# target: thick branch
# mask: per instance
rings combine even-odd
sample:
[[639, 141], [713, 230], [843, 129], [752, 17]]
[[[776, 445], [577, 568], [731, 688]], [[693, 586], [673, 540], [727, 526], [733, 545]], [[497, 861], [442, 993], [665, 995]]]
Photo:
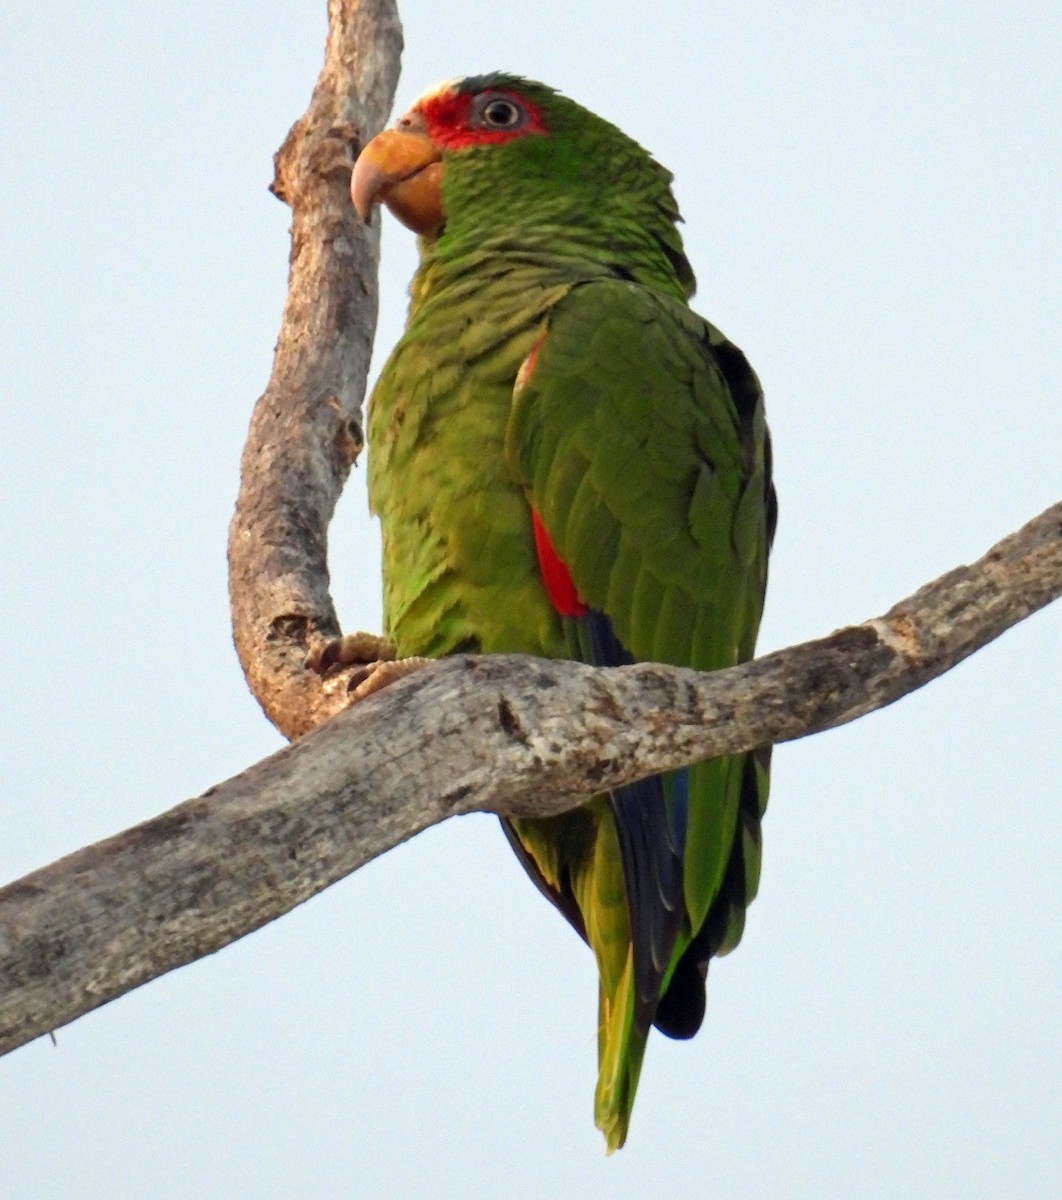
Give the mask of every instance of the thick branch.
[[448, 659], [341, 713], [322, 728], [218, 787], [112, 839], [90, 846], [0, 891], [0, 1052], [7, 1051], [173, 968], [214, 951], [288, 910], [382, 852], [450, 815], [484, 809], [509, 814], [559, 812], [604, 787], [694, 760], [821, 731], [891, 702], [945, 671], [1062, 592], [1062, 502], [989, 551], [978, 563], [951, 571], [878, 619], [711, 676], [650, 664], [603, 671], [568, 662], [513, 657]]
[[[513, 658], [448, 660], [345, 712], [301, 741], [216, 788], [112, 839], [90, 846], [0, 891], [0, 1052], [11, 1049], [169, 970], [210, 953], [281, 914], [375, 856], [448, 815], [482, 809], [512, 814], [559, 812], [604, 787], [692, 760], [813, 733], [886, 704], [945, 670], [1062, 591], [1062, 504], [1003, 542], [972, 568], [959, 568], [874, 621], [713, 676], [646, 664], [607, 672], [568, 663]], [[322, 682], [302, 665], [313, 642], [339, 632], [327, 587], [326, 533], [335, 503], [361, 441], [360, 411], [376, 315], [376, 236], [355, 221], [346, 191], [350, 167], [359, 145], [383, 125], [396, 85], [401, 36], [393, 2], [330, 0], [327, 57], [310, 105], [277, 154], [274, 192], [293, 207], [290, 288], [270, 384], [254, 410], [229, 545], [234, 637], [249, 683], [271, 719], [289, 738], [301, 735], [346, 705], [345, 678]]]
[[241, 489], [229, 535], [230, 593], [235, 644], [249, 684], [271, 720], [290, 738], [315, 725], [319, 707], [329, 702], [320, 680], [303, 667], [308, 647], [318, 636], [335, 636], [340, 631], [328, 589], [326, 531], [345, 479], [362, 443], [361, 412], [377, 311], [378, 227], [366, 228], [357, 218], [349, 198], [350, 171], [362, 143], [381, 129], [393, 102], [403, 41], [395, 3], [390, 0], [331, 0], [325, 62], [306, 114], [294, 125], [275, 159], [274, 193], [293, 208], [289, 290], [269, 385], [255, 407], [241, 466]]

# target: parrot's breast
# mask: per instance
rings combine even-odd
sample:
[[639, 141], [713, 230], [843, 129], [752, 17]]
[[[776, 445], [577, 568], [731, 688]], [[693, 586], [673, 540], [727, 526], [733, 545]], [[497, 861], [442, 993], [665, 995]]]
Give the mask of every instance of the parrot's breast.
[[384, 566], [384, 624], [400, 655], [438, 656], [458, 652], [519, 652], [555, 657], [565, 655], [565, 635], [540, 578], [529, 502], [505, 458], [505, 438], [516, 377], [542, 331], [550, 308], [568, 291], [568, 284], [535, 280], [512, 273], [486, 280], [461, 277], [416, 303], [405, 334], [385, 368], [369, 401], [369, 504], [381, 519]]

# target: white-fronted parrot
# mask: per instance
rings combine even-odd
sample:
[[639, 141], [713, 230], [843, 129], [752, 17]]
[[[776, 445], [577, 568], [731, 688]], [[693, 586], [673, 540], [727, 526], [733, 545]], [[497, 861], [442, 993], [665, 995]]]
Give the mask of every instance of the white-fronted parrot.
[[[741, 351], [688, 307], [695, 280], [683, 250], [670, 174], [619, 129], [542, 84], [498, 72], [446, 83], [428, 93], [359, 155], [352, 181], [353, 202], [365, 220], [378, 200], [421, 236], [407, 324], [372, 394], [368, 423], [370, 504], [382, 523], [386, 631], [401, 657], [513, 651], [610, 667], [643, 659], [713, 671], [751, 658], [760, 620], [776, 509], [761, 387]], [[600, 975], [595, 1116], [611, 1151], [624, 1143], [649, 1029], [690, 1038], [703, 1022], [707, 960], [736, 946], [758, 880], [769, 754], [755, 752], [713, 760], [617, 789], [560, 818], [504, 820], [505, 831], [527, 873], [593, 949]]]

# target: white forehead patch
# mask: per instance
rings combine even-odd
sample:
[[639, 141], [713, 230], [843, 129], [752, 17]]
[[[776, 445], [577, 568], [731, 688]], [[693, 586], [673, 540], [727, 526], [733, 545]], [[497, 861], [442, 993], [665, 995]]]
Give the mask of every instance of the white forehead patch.
[[433, 86], [423, 93], [414, 103], [414, 107], [424, 102], [455, 90], [457, 85], [462, 82], [462, 77], [456, 77]]

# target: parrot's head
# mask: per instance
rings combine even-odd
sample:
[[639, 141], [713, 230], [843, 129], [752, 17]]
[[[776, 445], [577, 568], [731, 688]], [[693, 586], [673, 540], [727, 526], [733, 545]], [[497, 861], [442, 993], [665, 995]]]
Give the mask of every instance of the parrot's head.
[[645, 276], [692, 295], [693, 277], [675, 224], [681, 219], [671, 189], [671, 176], [643, 148], [616, 127], [548, 87], [514, 75], [495, 73], [449, 81], [424, 93], [394, 125], [370, 141], [355, 164], [351, 185], [353, 202], [362, 219], [369, 220], [375, 204], [382, 201], [401, 222], [422, 236], [425, 252], [442, 254], [494, 246], [614, 259], [633, 278]]

